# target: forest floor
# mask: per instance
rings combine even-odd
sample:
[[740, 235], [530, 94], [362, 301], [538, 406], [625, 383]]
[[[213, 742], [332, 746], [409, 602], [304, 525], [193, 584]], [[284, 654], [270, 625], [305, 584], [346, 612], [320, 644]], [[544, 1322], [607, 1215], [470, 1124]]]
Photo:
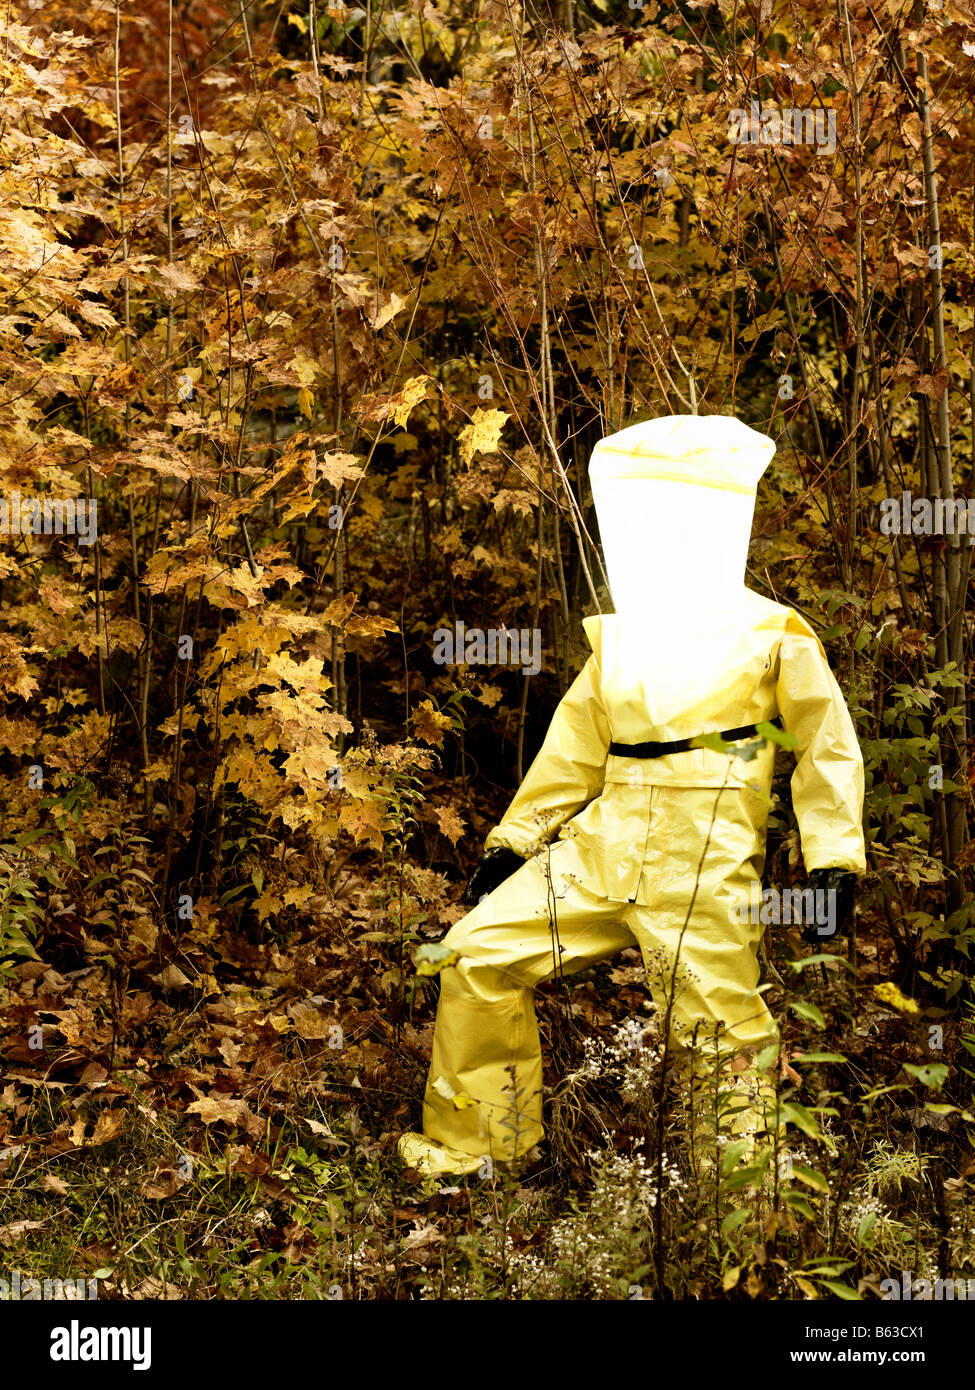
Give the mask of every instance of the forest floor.
[[[677, 1108], [661, 1117], [659, 1088], [645, 1084], [652, 1058], [626, 1051], [626, 1023], [648, 1019], [649, 997], [635, 950], [538, 993], [549, 1133], [521, 1170], [452, 1180], [422, 1179], [399, 1162], [394, 1141], [404, 1129], [417, 1128], [435, 1013], [436, 983], [413, 976], [412, 949], [425, 935], [401, 941], [374, 892], [354, 878], [337, 901], [320, 894], [285, 931], [207, 926], [208, 940], [185, 939], [175, 964], [124, 964], [90, 940], [72, 956], [66, 947], [17, 964], [8, 982], [4, 1079], [0, 1094], [0, 1240], [3, 1264], [33, 1278], [97, 1278], [99, 1298], [620, 1298], [670, 1296], [712, 1298], [872, 1297], [891, 1273], [963, 1275], [975, 1268], [974, 1165], [963, 1108], [927, 1109], [924, 1087], [904, 1084], [901, 1061], [920, 1058], [917, 1023], [877, 1001], [877, 947], [859, 942], [860, 978], [808, 969], [786, 986], [780, 944], [769, 999], [803, 1079], [790, 1147], [796, 1167], [779, 1185], [771, 1214], [760, 1183], [736, 1180], [732, 1161], [719, 1194], [693, 1179], [678, 1137]], [[666, 1151], [658, 1174], [652, 1134]]]

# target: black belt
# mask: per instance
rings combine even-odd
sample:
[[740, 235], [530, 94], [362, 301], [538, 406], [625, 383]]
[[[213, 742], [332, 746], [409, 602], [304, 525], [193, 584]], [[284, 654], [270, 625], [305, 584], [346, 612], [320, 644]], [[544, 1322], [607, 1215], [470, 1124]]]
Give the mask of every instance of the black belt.
[[[610, 742], [609, 753], [614, 756], [642, 759], [650, 759], [691, 750], [693, 745], [691, 737], [670, 742], [646, 742], [632, 745]], [[720, 732], [719, 737], [726, 742], [733, 742], [758, 735], [757, 724], [753, 724]], [[781, 729], [782, 725], [779, 716], [766, 721]]]

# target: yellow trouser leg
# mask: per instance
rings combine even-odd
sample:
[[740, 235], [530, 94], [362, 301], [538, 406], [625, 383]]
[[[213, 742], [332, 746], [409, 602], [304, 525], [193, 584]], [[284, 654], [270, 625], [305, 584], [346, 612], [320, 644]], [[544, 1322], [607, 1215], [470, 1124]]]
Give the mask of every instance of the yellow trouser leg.
[[714, 1158], [716, 1093], [719, 1132], [734, 1139], [766, 1130], [768, 1108], [774, 1104], [774, 1090], [748, 1060], [778, 1038], [776, 1025], [760, 994], [759, 942], [764, 929], [749, 910], [758, 902], [762, 861], [755, 844], [764, 843], [762, 802], [749, 792], [735, 788], [722, 790], [712, 822], [718, 790], [707, 788], [660, 788], [655, 796], [640, 893], [641, 905], [626, 919], [641, 944], [652, 992], [662, 1013], [670, 1000], [672, 1041], [684, 1052], [688, 1076], [686, 1099], [693, 1107], [695, 1159]]
[[[558, 865], [572, 855], [567, 845], [557, 844], [550, 854], [555, 893], [551, 910], [545, 859], [530, 861], [449, 931], [442, 944], [461, 953], [457, 964], [443, 969], [430, 1072], [423, 1107], [424, 1135], [436, 1145], [468, 1155], [508, 1161], [532, 1148], [542, 1138], [542, 1062], [531, 990], [558, 972], [569, 974], [634, 944], [633, 936], [619, 920], [626, 905], [599, 900], [559, 874]], [[421, 1144], [415, 1141], [400, 1151], [412, 1163], [423, 1157]], [[438, 1158], [430, 1155], [425, 1170], [435, 1172]], [[440, 1161], [441, 1171], [458, 1171]]]

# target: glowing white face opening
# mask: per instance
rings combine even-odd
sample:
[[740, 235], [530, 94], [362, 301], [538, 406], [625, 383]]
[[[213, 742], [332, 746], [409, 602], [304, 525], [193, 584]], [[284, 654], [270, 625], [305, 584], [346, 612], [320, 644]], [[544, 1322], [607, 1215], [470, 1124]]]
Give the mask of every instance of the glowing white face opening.
[[747, 602], [744, 576], [758, 481], [774, 451], [774, 442], [733, 418], [721, 416], [669, 416], [636, 424], [599, 442], [593, 452], [589, 471], [610, 587], [616, 612], [630, 623], [649, 628], [682, 628], [689, 624], [705, 629], [727, 620]]

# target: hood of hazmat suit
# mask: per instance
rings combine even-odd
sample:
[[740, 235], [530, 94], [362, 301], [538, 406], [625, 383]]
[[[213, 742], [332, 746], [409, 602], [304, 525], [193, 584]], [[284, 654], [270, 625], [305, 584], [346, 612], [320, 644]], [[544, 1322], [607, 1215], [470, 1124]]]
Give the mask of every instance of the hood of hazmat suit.
[[744, 574], [757, 485], [775, 450], [773, 441], [729, 416], [675, 416], [637, 423], [595, 445], [589, 472], [615, 613], [583, 619], [591, 655], [558, 706], [540, 751], [484, 849], [507, 847], [526, 862], [450, 930], [443, 942], [457, 957], [443, 974], [422, 1135], [403, 1136], [400, 1153], [427, 1171], [470, 1171], [476, 1155], [515, 1157], [539, 1141], [541, 1128], [541, 1058], [531, 996], [533, 986], [639, 944], [660, 1017], [669, 1016], [673, 1046], [692, 1047], [710, 1036], [725, 1057], [751, 1056], [777, 1037], [775, 1024], [758, 990], [761, 888], [775, 743], [768, 739], [752, 760], [688, 744], [698, 734], [735, 732], [728, 742], [755, 742], [748, 726], [777, 719], [795, 741], [791, 792], [806, 870], [833, 867], [864, 873], [863, 763], [850, 715], [814, 629], [797, 612], [747, 589]]

